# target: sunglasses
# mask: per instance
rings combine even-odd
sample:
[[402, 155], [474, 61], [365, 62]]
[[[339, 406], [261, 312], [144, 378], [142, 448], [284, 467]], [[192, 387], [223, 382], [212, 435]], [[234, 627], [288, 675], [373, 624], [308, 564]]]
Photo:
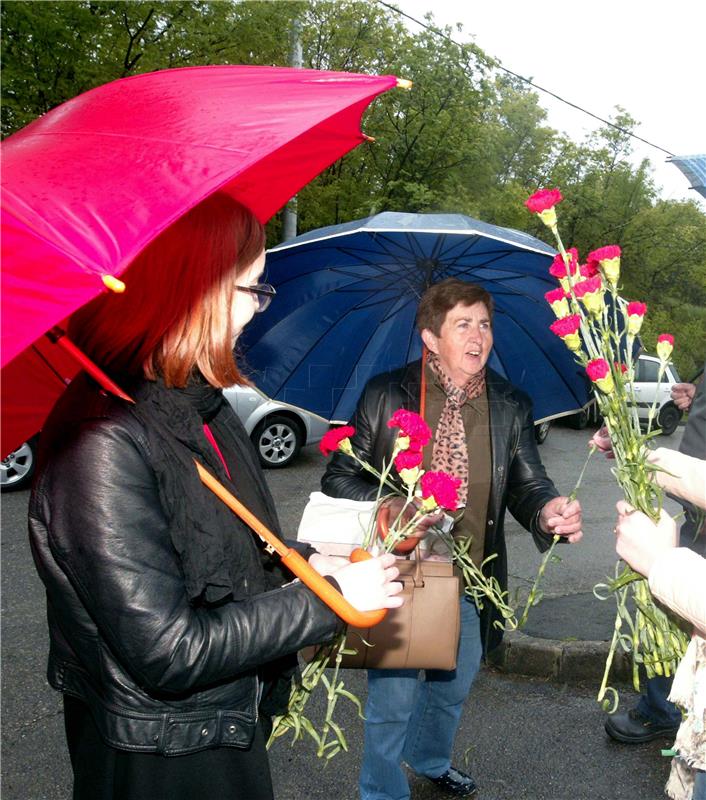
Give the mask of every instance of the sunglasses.
[[264, 312], [269, 306], [273, 298], [276, 294], [276, 290], [269, 284], [263, 283], [259, 283], [252, 286], [244, 286], [236, 285], [235, 288], [239, 290], [248, 292], [255, 295], [258, 305], [256, 313]]

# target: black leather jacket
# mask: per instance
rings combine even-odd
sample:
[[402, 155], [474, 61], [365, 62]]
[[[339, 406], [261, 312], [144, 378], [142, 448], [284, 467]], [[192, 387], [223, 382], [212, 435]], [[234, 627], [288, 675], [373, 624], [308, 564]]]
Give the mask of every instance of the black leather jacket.
[[[278, 673], [278, 661], [302, 647], [329, 639], [340, 626], [336, 616], [299, 581], [242, 601], [196, 606], [189, 604], [178, 557], [172, 544], [160, 502], [144, 428], [119, 402], [91, 388], [81, 387], [76, 380], [43, 431], [41, 460], [49, 456], [37, 477], [30, 502], [30, 537], [35, 563], [46, 588], [50, 637], [48, 680], [54, 688], [86, 701], [105, 741], [120, 749], [176, 755], [216, 746], [248, 747], [255, 732], [264, 674]], [[251, 479], [265, 480], [260, 473]]]
[[[493, 554], [498, 554], [486, 567], [486, 572], [496, 578], [504, 591], [507, 587], [507, 557], [504, 536], [504, 515], [507, 507], [518, 522], [531, 532], [540, 551], [547, 550], [552, 538], [539, 530], [538, 520], [542, 507], [558, 493], [545, 471], [536, 448], [530, 398], [495, 372], [487, 368], [487, 389], [490, 418], [491, 450], [491, 487], [487, 515], [484, 559]], [[421, 362], [417, 361], [402, 369], [379, 375], [369, 381], [359, 402], [351, 423], [357, 431], [350, 441], [358, 455], [379, 470], [384, 460], [390, 459], [397, 430], [388, 428], [386, 424], [397, 408], [419, 411]], [[360, 500], [370, 500], [376, 497], [377, 480], [360, 468], [354, 460], [337, 451], [332, 458], [321, 482], [323, 492], [329, 496]], [[492, 623], [501, 617], [493, 605], [487, 601], [481, 613], [481, 631], [486, 651], [493, 649], [502, 641], [502, 633]]]

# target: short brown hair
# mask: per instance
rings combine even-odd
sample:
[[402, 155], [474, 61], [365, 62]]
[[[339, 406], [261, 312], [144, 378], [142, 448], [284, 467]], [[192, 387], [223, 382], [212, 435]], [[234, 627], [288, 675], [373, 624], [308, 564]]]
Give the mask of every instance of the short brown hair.
[[494, 302], [491, 294], [479, 285], [463, 281], [456, 278], [448, 278], [436, 284], [431, 286], [423, 294], [419, 304], [416, 318], [417, 328], [420, 333], [425, 329], [430, 330], [436, 337], [440, 336], [442, 326], [448, 312], [458, 304], [469, 306], [481, 302], [485, 305], [492, 323], [494, 308]]
[[69, 335], [91, 358], [116, 379], [122, 376], [144, 376], [151, 379], [161, 376], [167, 386], [183, 387], [197, 368], [211, 385], [222, 387], [245, 382], [234, 360], [231, 309], [237, 276], [254, 262], [264, 249], [265, 237], [263, 226], [251, 211], [225, 194], [216, 193], [197, 205], [157, 236], [134, 260], [121, 277], [127, 287], [123, 294], [104, 292], [73, 315], [69, 327]]

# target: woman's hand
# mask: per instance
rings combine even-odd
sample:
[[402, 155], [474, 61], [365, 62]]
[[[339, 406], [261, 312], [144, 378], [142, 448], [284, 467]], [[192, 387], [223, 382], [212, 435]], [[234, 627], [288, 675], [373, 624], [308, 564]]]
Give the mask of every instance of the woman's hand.
[[359, 611], [370, 611], [382, 608], [397, 608], [403, 604], [403, 598], [398, 596], [404, 585], [396, 580], [400, 573], [395, 564], [395, 556], [389, 553], [356, 563], [348, 563], [331, 574], [338, 584], [345, 599]]
[[597, 430], [589, 441], [589, 445], [593, 445], [604, 454], [607, 459], [614, 459], [615, 457], [611, 440], [606, 426], [603, 426]]
[[[410, 522], [419, 510], [419, 503], [415, 499], [408, 503], [404, 498], [392, 496], [384, 501], [385, 505], [390, 509], [389, 523], [391, 526], [404, 510], [399, 529]], [[439, 523], [443, 519], [444, 515], [440, 509], [435, 512], [429, 513], [419, 518], [416, 522], [414, 530], [409, 534], [421, 539], [428, 533], [430, 528]]]
[[322, 554], [317, 552], [311, 555], [307, 562], [321, 575], [324, 576], [332, 575], [337, 570], [345, 566], [349, 563], [349, 559], [342, 556], [334, 556]]
[[666, 552], [677, 545], [677, 532], [676, 523], [663, 508], [660, 514], [660, 521], [656, 524], [643, 513], [636, 510], [623, 500], [617, 502], [618, 519], [615, 530], [616, 536], [616, 551], [634, 570], [647, 577], [653, 564]]

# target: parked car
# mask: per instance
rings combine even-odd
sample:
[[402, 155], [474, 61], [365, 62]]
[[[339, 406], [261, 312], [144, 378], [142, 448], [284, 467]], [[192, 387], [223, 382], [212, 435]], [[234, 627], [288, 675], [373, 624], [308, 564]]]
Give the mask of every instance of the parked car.
[[552, 422], [551, 420], [544, 420], [540, 422], [535, 422], [535, 426], [534, 430], [535, 436], [535, 440], [537, 444], [542, 444], [546, 439], [549, 433]]
[[281, 468], [289, 465], [303, 446], [319, 442], [330, 426], [328, 421], [298, 407], [270, 399], [255, 388], [235, 386], [224, 390], [224, 395], [240, 418], [257, 451], [261, 464], [267, 468]]
[[[673, 384], [681, 382], [676, 369], [673, 364], [668, 365], [660, 383], [657, 382], [660, 362], [658, 357], [642, 353], [638, 356], [635, 379], [632, 385], [638, 417], [644, 427], [646, 427], [653, 401], [655, 405], [652, 427], [661, 429], [663, 435], [670, 435], [674, 433], [682, 417], [682, 413], [671, 400], [671, 389]], [[592, 400], [578, 412], [566, 418], [568, 424], [572, 427], [581, 430], [590, 424], [599, 425], [601, 420], [596, 400]]]
[[[224, 395], [240, 418], [257, 451], [261, 464], [266, 468], [280, 468], [288, 466], [295, 458], [304, 445], [318, 443], [329, 428], [327, 421], [300, 408], [269, 399], [255, 388], [239, 386], [224, 389]], [[0, 467], [0, 491], [6, 491], [27, 488], [35, 470], [37, 435], [2, 460]]]
[[671, 389], [673, 384], [681, 382], [676, 369], [673, 364], [667, 366], [661, 381], [658, 384], [658, 378], [660, 361], [658, 357], [645, 354], [641, 354], [638, 360], [633, 388], [638, 417], [643, 425], [647, 426], [650, 410], [654, 404], [653, 428], [659, 427], [664, 435], [672, 435], [677, 428], [682, 417], [682, 413], [676, 405], [671, 401]]

